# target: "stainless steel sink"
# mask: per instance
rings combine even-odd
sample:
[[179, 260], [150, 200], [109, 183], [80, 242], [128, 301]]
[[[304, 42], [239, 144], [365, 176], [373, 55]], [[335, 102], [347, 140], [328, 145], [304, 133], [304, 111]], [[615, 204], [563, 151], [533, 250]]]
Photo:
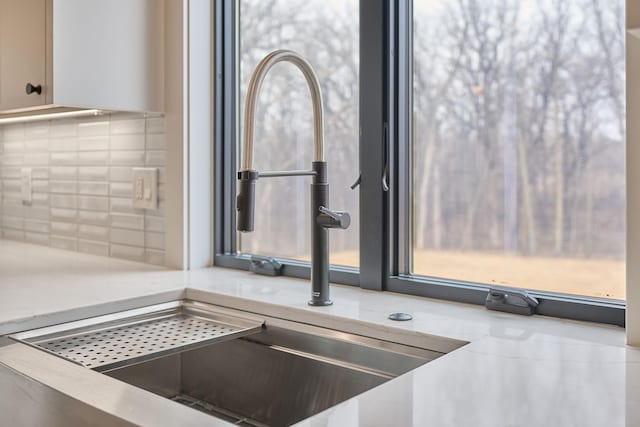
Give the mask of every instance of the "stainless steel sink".
[[[197, 332], [200, 339], [183, 338], [167, 348], [167, 339], [153, 341], [145, 337], [152, 345], [140, 354], [128, 350], [128, 357], [87, 367], [111, 377], [241, 426], [289, 426], [444, 355], [440, 352], [269, 317], [259, 318], [247, 314], [245, 319], [235, 311], [183, 300], [171, 309], [138, 312], [135, 316], [119, 315], [98, 321], [90, 319], [81, 323], [20, 334], [14, 337], [31, 345], [81, 364], [96, 363], [85, 358], [82, 352], [94, 345], [116, 348], [125, 335], [130, 340], [132, 327], [150, 334], [170, 319], [175, 322], [181, 319], [190, 324], [200, 322], [206, 325], [186, 326], [180, 332], [190, 334]], [[206, 323], [213, 322], [218, 325], [223, 319], [226, 325], [221, 337], [217, 325], [214, 338], [201, 331], [211, 329]], [[69, 347], [62, 353], [55, 353], [61, 343]]]

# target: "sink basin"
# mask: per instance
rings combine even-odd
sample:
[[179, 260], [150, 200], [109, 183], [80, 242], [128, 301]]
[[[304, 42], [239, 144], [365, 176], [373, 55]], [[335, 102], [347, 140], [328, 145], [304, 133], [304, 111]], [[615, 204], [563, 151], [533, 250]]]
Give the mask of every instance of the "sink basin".
[[[88, 320], [16, 335], [15, 339], [158, 395], [241, 426], [289, 426], [420, 366], [440, 356], [441, 352], [269, 317], [258, 318], [250, 314], [189, 301], [182, 301], [165, 306]], [[94, 360], [95, 348], [108, 353], [109, 358]], [[143, 344], [128, 342], [136, 337], [144, 343], [144, 351], [133, 351]], [[172, 339], [166, 336], [177, 332], [187, 336]], [[127, 339], [126, 351], [117, 352], [123, 341]], [[161, 333], [162, 339], [151, 338]]]

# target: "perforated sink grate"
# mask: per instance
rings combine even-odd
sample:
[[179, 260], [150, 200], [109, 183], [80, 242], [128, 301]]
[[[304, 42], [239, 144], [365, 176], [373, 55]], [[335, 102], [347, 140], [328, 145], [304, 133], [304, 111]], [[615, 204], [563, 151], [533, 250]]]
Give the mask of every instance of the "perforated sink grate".
[[152, 321], [134, 326], [128, 326], [40, 343], [38, 345], [61, 356], [75, 361], [87, 367], [92, 368], [125, 359], [147, 355], [163, 350], [181, 347], [185, 345], [212, 339], [235, 332], [241, 329], [225, 325], [219, 325], [186, 316], [177, 317]]
[[38, 335], [37, 330], [25, 334], [29, 337], [17, 337], [25, 342], [92, 369], [102, 371], [155, 357], [187, 350], [195, 347], [251, 334], [261, 331], [262, 322], [220, 315], [219, 313], [204, 310], [200, 305], [191, 312], [186, 302], [184, 304], [169, 310], [132, 317], [121, 316], [119, 320], [93, 324], [79, 328], [61, 329], [58, 333]]

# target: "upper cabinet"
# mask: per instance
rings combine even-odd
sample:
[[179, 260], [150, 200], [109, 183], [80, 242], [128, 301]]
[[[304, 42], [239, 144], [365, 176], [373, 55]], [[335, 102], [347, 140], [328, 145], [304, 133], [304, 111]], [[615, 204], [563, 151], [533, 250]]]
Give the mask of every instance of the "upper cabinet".
[[95, 108], [107, 110], [163, 112], [163, 64], [164, 38], [163, 34], [164, 0], [0, 0], [0, 117], [4, 113], [50, 107]]
[[[46, 91], [41, 90], [46, 86], [47, 56], [46, 42], [47, 38], [47, 9], [45, 0], [0, 0], [0, 110], [38, 106], [46, 103]], [[27, 84], [31, 85], [27, 90]]]

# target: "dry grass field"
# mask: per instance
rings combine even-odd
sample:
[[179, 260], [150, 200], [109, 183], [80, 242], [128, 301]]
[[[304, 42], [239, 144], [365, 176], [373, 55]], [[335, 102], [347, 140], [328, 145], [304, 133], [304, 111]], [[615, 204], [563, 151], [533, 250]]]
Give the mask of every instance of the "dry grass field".
[[[625, 265], [624, 261], [559, 258], [523, 257], [474, 252], [424, 251], [415, 251], [414, 258], [414, 274], [492, 284], [506, 285], [530, 289], [623, 300], [625, 299]], [[331, 253], [331, 263], [341, 265], [358, 265], [358, 252]]]

